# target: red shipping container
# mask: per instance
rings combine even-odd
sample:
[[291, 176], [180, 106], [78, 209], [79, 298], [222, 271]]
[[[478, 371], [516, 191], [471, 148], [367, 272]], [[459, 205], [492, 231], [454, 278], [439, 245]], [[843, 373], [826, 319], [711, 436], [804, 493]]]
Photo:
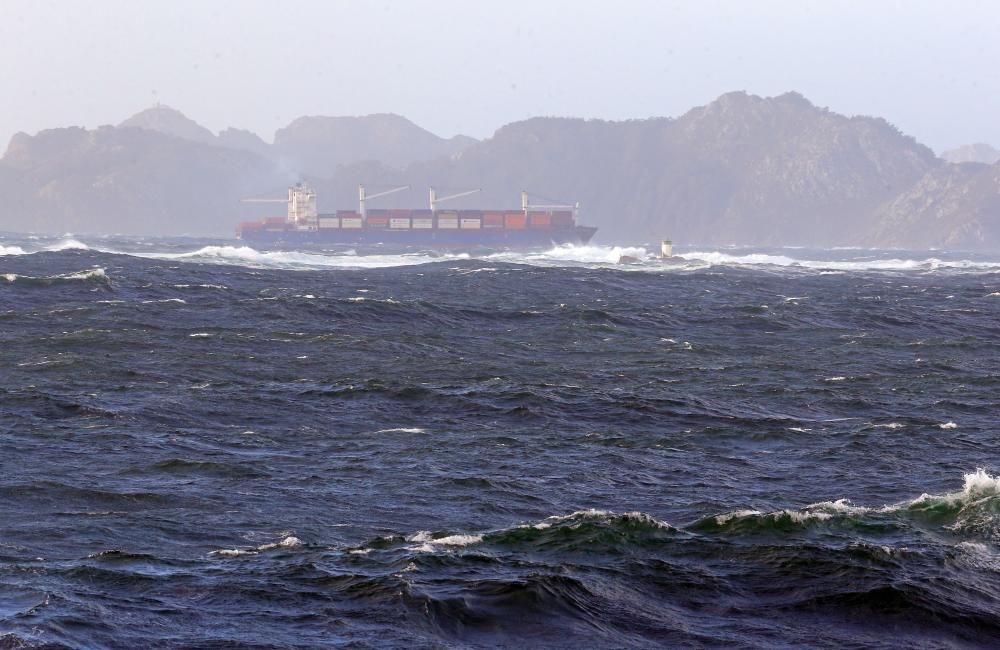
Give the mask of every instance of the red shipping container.
[[505, 214], [505, 227], [508, 229], [524, 229], [526, 224], [525, 214], [522, 212], [509, 212]]
[[504, 223], [504, 214], [501, 212], [484, 212], [483, 217], [483, 223], [484, 227], [503, 227]]
[[532, 228], [548, 228], [551, 224], [551, 218], [549, 213], [541, 212], [529, 212], [529, 223]]
[[570, 226], [574, 225], [574, 218], [572, 212], [560, 211], [552, 213], [551, 222], [553, 226]]

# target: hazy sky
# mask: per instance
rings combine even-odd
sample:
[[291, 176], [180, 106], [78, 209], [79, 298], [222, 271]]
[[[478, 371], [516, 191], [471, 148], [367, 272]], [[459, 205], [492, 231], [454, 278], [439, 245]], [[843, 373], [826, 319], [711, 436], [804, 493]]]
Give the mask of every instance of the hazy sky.
[[936, 150], [979, 140], [1000, 146], [1000, 1], [809, 1], [795, 0], [762, 2], [529, 0], [344, 1], [248, 0], [0, 0], [0, 149], [14, 132], [70, 125], [94, 126], [117, 122], [158, 101], [178, 109], [215, 132], [229, 125], [251, 129], [271, 141], [274, 131], [300, 115], [351, 115], [394, 111], [441, 135], [467, 134], [483, 138], [505, 123], [538, 114], [614, 119], [675, 116], [733, 89], [769, 96], [795, 89], [817, 104], [842, 113], [880, 115]]

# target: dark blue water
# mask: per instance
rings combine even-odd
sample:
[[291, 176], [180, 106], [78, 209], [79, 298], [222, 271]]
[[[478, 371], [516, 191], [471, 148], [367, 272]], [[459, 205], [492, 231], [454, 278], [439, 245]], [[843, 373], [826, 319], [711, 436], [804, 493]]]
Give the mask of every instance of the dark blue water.
[[996, 647], [1000, 634], [1000, 398], [1000, 263], [958, 255], [843, 251], [689, 251], [686, 264], [615, 266], [618, 251], [597, 247], [487, 256], [269, 254], [190, 241], [85, 240], [89, 246], [7, 237], [0, 266], [0, 647], [691, 647]]

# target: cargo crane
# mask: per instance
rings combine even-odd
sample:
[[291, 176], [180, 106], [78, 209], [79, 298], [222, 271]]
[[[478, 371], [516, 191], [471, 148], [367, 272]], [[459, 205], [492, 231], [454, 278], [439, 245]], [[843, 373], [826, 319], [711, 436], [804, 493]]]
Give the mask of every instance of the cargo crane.
[[560, 203], [558, 201], [535, 195], [537, 198], [552, 202], [547, 204], [532, 204], [530, 201], [531, 195], [526, 191], [522, 191], [521, 196], [522, 209], [526, 214], [530, 211], [563, 210], [572, 210], [575, 217], [579, 209], [579, 202], [574, 204]]
[[431, 211], [436, 212], [438, 203], [467, 196], [481, 192], [481, 188], [474, 189], [440, 197], [438, 196], [434, 187], [429, 188], [430, 207]]
[[391, 189], [373, 194], [369, 195], [366, 194], [366, 189], [364, 185], [359, 185], [359, 209], [362, 219], [367, 219], [367, 214], [366, 201], [410, 189], [409, 185], [395, 187]]

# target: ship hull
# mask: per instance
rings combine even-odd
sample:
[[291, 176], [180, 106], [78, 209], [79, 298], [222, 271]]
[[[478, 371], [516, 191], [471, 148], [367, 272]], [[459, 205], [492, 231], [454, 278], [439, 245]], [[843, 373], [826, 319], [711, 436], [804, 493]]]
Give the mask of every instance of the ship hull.
[[583, 226], [574, 226], [565, 228], [537, 229], [477, 229], [473, 230], [449, 229], [406, 230], [378, 229], [259, 230], [241, 232], [241, 239], [249, 245], [258, 248], [281, 249], [302, 249], [353, 246], [406, 250], [421, 249], [472, 250], [483, 248], [527, 250], [534, 249], [545, 249], [567, 244], [581, 245], [588, 243], [598, 228]]

